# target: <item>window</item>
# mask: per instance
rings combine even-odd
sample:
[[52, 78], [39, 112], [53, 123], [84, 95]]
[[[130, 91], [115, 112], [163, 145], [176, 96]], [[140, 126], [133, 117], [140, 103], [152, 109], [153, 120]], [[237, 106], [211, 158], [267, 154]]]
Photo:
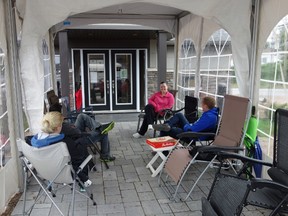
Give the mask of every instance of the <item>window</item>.
[[43, 63], [44, 69], [44, 92], [45, 94], [50, 90], [52, 89], [52, 76], [50, 66], [50, 61], [49, 48], [44, 38], [42, 41]]
[[264, 50], [262, 54], [261, 59], [266, 59], [266, 61], [261, 61], [261, 75], [259, 93], [259, 102], [258, 106], [259, 110], [259, 123], [258, 130], [261, 144], [263, 149], [263, 153], [271, 157], [272, 157], [273, 153], [273, 121], [274, 113], [277, 108], [284, 108], [288, 109], [288, 38], [288, 15], [277, 24], [270, 34], [266, 42]]
[[10, 139], [9, 134], [8, 120], [7, 99], [6, 91], [5, 70], [5, 60], [4, 62], [5, 55], [2, 49], [0, 47], [0, 99], [0, 168], [4, 166], [8, 161], [11, 157]]
[[203, 51], [201, 56], [200, 67], [200, 86], [199, 97], [202, 98], [206, 96], [211, 96], [217, 99], [217, 106], [221, 108], [222, 106], [222, 100], [219, 100], [226, 94], [232, 94], [236, 95], [239, 94], [238, 88], [237, 86], [232, 56], [231, 41], [230, 36], [225, 30], [221, 29], [213, 33], [213, 34], [208, 41]]
[[184, 101], [185, 95], [187, 95], [194, 96], [195, 84], [195, 80], [196, 58], [196, 53], [194, 45], [192, 40], [190, 39], [185, 39], [181, 47], [181, 52], [179, 60], [179, 64], [178, 79], [177, 83], [178, 89], [178, 95], [176, 103], [176, 107], [179, 108], [184, 107]]

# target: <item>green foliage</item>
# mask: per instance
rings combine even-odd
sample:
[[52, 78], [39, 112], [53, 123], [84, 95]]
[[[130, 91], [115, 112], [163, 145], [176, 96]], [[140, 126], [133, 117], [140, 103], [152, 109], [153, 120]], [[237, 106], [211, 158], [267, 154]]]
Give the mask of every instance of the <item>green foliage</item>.
[[[275, 71], [276, 63], [269, 63], [265, 64], [262, 64], [261, 67], [261, 79], [272, 80], [274, 80]], [[277, 67], [277, 74], [280, 78], [280, 69], [281, 68]]]

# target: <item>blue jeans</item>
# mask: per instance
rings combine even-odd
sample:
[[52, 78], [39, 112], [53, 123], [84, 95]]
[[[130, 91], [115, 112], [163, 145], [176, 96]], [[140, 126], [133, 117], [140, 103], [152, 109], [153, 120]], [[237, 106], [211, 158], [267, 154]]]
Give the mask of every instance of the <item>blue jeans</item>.
[[189, 123], [185, 116], [181, 113], [176, 113], [172, 118], [165, 122], [165, 123], [169, 125], [171, 129], [167, 132], [162, 131], [160, 132], [160, 136], [170, 136], [177, 139], [177, 135], [183, 132], [183, 129], [184, 125], [189, 124]]
[[95, 120], [89, 116], [85, 114], [82, 113], [78, 115], [76, 120], [75, 125], [81, 132], [86, 132], [86, 128], [89, 128], [90, 132], [89, 132], [92, 142], [100, 142], [101, 144], [101, 157], [105, 158], [110, 156], [110, 143], [108, 138], [108, 134], [101, 134], [101, 131], [97, 129], [99, 128], [100, 130], [101, 123]]
[[101, 123], [95, 120], [89, 116], [83, 113], [80, 113], [77, 117], [75, 124], [75, 125], [80, 131], [84, 132], [86, 128], [90, 128], [88, 129], [92, 131], [100, 127], [101, 125]]

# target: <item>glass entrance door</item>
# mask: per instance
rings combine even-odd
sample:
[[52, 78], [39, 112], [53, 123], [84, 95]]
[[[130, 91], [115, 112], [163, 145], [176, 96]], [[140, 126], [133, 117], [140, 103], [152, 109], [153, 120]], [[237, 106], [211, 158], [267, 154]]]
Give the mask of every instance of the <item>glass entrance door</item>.
[[85, 107], [92, 106], [96, 110], [110, 110], [110, 87], [109, 64], [109, 51], [102, 51], [83, 51], [84, 57], [84, 74], [85, 88], [84, 86], [85, 94]]
[[136, 109], [136, 50], [118, 50], [116, 51], [111, 51], [112, 75], [112, 98], [113, 110], [117, 110]]
[[109, 50], [83, 50], [84, 72], [84, 81], [85, 107], [92, 106], [95, 111], [122, 110], [136, 110], [136, 90], [137, 86], [136, 77], [136, 50], [111, 50], [109, 53]]

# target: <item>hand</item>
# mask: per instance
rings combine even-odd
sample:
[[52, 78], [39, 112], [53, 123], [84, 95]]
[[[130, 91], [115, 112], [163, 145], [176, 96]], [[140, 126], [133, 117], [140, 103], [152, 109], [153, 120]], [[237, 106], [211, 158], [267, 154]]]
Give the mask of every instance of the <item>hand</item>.
[[190, 124], [185, 124], [183, 128], [184, 132], [191, 131], [192, 131], [191, 126]]

